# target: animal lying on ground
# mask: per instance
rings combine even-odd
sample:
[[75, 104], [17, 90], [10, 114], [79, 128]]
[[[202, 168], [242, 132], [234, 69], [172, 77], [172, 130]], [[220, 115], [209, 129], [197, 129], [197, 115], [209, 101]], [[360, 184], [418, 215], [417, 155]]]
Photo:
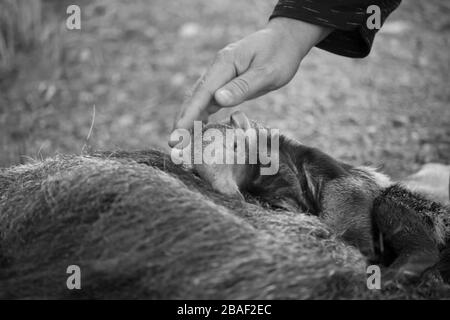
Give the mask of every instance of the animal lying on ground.
[[[201, 179], [183, 166], [173, 164], [168, 155], [158, 151], [136, 152], [104, 152], [86, 156], [60, 156], [15, 167], [0, 170], [0, 298], [60, 298], [221, 299], [289, 299], [355, 297], [378, 297], [379, 293], [367, 290], [364, 262], [358, 251], [333, 240], [328, 229], [315, 217], [285, 211], [281, 212], [260, 206], [257, 202], [244, 204], [214, 191]], [[81, 268], [81, 290], [69, 290], [65, 283], [70, 275], [66, 271], [71, 264]], [[394, 295], [406, 297], [410, 292], [398, 290]]]
[[[246, 192], [275, 207], [301, 212], [306, 212], [320, 217], [334, 232], [337, 236], [360, 250], [371, 263], [383, 262], [396, 270], [396, 275], [410, 275], [417, 276], [430, 267], [435, 266], [439, 259], [439, 252], [445, 252], [450, 238], [450, 208], [410, 191], [403, 185], [393, 183], [387, 176], [367, 167], [356, 167], [340, 162], [315, 148], [309, 147], [295, 140], [279, 135], [279, 148], [268, 148], [272, 153], [276, 153], [280, 168], [275, 175], [262, 175], [260, 171], [261, 163], [232, 165], [194, 164], [194, 169], [218, 191], [227, 194]], [[246, 132], [250, 129], [269, 136], [266, 129], [248, 119], [243, 113], [238, 111], [232, 114], [229, 121], [223, 123], [206, 125], [203, 129], [204, 133], [211, 128], [225, 132], [227, 129], [242, 130]], [[216, 148], [232, 149], [225, 151], [238, 153], [235, 145], [224, 143]], [[246, 153], [250, 152], [250, 144], [254, 143], [261, 147], [254, 138], [248, 138]], [[202, 145], [207, 146], [212, 140], [205, 140]], [[441, 261], [448, 261], [444, 254]], [[449, 268], [441, 265], [440, 270]], [[450, 176], [449, 170], [446, 177]]]
[[[367, 277], [364, 259], [358, 251], [335, 238], [328, 228], [317, 217], [286, 210], [275, 210], [261, 204], [250, 195], [246, 195], [247, 202], [242, 202], [216, 192], [190, 170], [180, 165], [174, 165], [167, 154], [154, 150], [133, 152], [100, 152], [89, 155], [60, 156], [0, 170], [0, 299], [34, 298], [157, 299], [254, 299], [357, 298], [361, 299], [442, 298], [450, 296], [450, 289], [432, 278], [421, 286], [385, 284], [382, 277], [382, 290], [369, 290], [366, 285]], [[69, 290], [66, 283], [72, 274], [67, 273], [69, 265], [78, 265], [81, 271], [80, 289]]]

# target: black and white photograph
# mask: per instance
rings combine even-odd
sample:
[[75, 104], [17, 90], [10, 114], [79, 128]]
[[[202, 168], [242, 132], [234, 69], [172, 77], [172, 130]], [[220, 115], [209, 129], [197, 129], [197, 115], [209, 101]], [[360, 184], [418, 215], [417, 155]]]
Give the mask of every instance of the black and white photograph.
[[[177, 319], [227, 318], [276, 318], [300, 300], [450, 300], [450, 2], [446, 0], [57, 0], [0, 0], [0, 300], [176, 300], [159, 312]], [[291, 300], [283, 308], [279, 300]]]

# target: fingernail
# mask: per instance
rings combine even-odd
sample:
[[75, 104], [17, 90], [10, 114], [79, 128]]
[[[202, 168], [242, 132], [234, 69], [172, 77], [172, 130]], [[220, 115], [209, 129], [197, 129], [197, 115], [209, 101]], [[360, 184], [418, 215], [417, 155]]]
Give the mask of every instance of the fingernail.
[[225, 89], [222, 90], [219, 90], [217, 93], [217, 98], [219, 98], [215, 100], [220, 100], [217, 102], [228, 105], [233, 103], [233, 96], [231, 92]]
[[189, 133], [187, 129], [175, 129], [171, 134], [168, 142], [169, 146], [173, 148], [182, 149], [186, 147], [186, 146], [190, 144], [190, 137]]
[[178, 133], [178, 129], [174, 129], [176, 130], [173, 130], [169, 137], [169, 144], [172, 148], [173, 147], [179, 143], [181, 138], [179, 134], [176, 133]]

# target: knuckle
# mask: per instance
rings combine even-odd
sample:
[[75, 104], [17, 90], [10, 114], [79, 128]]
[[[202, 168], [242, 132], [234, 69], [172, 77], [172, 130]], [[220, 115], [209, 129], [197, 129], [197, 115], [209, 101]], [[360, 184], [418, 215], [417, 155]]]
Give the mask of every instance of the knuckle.
[[[205, 86], [206, 82], [206, 80], [207, 74], [206, 74], [202, 76], [198, 81], [196, 85], [196, 89], [198, 88], [203, 88]], [[198, 90], [194, 90], [196, 91]]]
[[206, 73], [200, 77], [195, 84], [193, 88], [189, 91], [188, 92], [188, 99], [190, 99], [193, 97], [200, 91], [204, 88], [206, 80]]
[[200, 95], [206, 91], [208, 94], [212, 95], [213, 91], [209, 88], [208, 84], [208, 80], [209, 72], [211, 71], [207, 71], [199, 78], [192, 89], [188, 91], [186, 95], [184, 100], [185, 102], [189, 102], [199, 95]]
[[265, 78], [265, 82], [267, 85], [267, 89], [271, 91], [280, 87], [284, 84], [283, 76], [280, 72], [279, 68], [273, 65], [267, 65], [262, 67], [259, 71], [261, 76], [261, 77]]
[[270, 65], [266, 65], [262, 67], [261, 67], [259, 71], [260, 72], [262, 76], [271, 78], [275, 78], [276, 74], [276, 68], [274, 66]]
[[234, 50], [233, 46], [230, 45], [222, 49], [216, 54], [216, 58], [215, 61], [218, 62], [228, 62], [232, 60], [234, 56]]
[[208, 72], [205, 77], [202, 78], [199, 84], [199, 86], [197, 92], [201, 93], [202, 92], [207, 92], [211, 97], [214, 93], [214, 91], [210, 86], [209, 82], [207, 81], [209, 74]]
[[246, 79], [242, 78], [237, 78], [230, 84], [231, 86], [231, 90], [236, 93], [241, 95], [246, 93], [249, 92], [250, 86], [249, 82]]

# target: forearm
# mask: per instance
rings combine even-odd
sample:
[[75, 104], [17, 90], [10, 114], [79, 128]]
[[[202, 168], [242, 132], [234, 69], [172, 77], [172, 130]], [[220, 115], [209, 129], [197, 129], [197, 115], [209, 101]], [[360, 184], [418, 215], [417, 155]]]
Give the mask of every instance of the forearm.
[[266, 28], [279, 28], [283, 30], [283, 32], [287, 32], [292, 39], [293, 50], [297, 49], [300, 56], [303, 57], [308, 53], [311, 48], [315, 46], [319, 43], [331, 33], [333, 29], [328, 27], [310, 23], [296, 19], [286, 18], [282, 17], [278, 17], [270, 20]]
[[313, 24], [334, 29], [325, 39], [316, 45], [320, 48], [338, 54], [351, 57], [365, 57], [370, 51], [377, 29], [367, 29], [367, 20], [371, 14], [366, 12], [369, 5], [377, 5], [381, 10], [380, 19], [382, 24], [393, 10], [397, 8], [402, 0], [341, 0], [337, 1], [321, 0], [279, 0], [270, 19], [282, 17], [299, 20]]

